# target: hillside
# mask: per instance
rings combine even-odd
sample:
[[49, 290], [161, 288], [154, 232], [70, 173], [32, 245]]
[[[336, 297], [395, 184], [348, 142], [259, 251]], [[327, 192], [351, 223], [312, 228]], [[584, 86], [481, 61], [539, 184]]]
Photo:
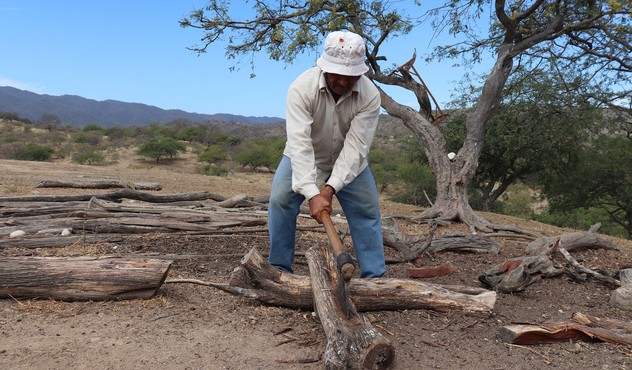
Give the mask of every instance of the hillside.
[[116, 126], [124, 127], [148, 125], [154, 123], [164, 124], [175, 120], [182, 119], [194, 122], [216, 121], [223, 122], [234, 122], [250, 124], [261, 124], [276, 123], [285, 119], [277, 117], [255, 117], [224, 113], [210, 114], [193, 113], [175, 109], [167, 110], [145, 104], [124, 102], [113, 100], [98, 101], [73, 95], [56, 96], [40, 94], [5, 86], [0, 88], [0, 112], [9, 112], [32, 121], [36, 121], [46, 114], [57, 116], [63, 124], [83, 127], [88, 124], [96, 124], [107, 127]]

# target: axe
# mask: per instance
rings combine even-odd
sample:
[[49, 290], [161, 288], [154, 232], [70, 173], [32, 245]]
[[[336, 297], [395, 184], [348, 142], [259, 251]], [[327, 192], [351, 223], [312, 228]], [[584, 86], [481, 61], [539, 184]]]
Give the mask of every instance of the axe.
[[343, 307], [348, 318], [351, 312], [349, 301], [349, 283], [355, 271], [355, 265], [351, 256], [345, 249], [330, 217], [329, 213], [324, 209], [321, 213], [321, 218], [327, 234], [331, 247], [332, 254], [336, 260], [337, 267], [341, 276], [342, 276], [344, 283], [343, 291], [338, 295], [343, 301]]

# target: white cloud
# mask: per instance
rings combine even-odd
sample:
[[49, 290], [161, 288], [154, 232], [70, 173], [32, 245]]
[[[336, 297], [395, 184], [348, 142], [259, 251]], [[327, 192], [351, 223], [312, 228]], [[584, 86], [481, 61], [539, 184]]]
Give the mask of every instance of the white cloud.
[[36, 84], [32, 84], [27, 82], [17, 81], [6, 78], [4, 76], [0, 76], [0, 86], [8, 86], [16, 88], [22, 90], [24, 90], [41, 94], [44, 93], [45, 89], [44, 87]]

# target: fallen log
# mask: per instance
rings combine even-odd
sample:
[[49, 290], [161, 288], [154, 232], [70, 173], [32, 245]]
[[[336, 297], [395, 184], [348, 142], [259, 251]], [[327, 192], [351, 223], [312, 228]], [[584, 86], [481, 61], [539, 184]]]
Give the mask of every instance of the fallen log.
[[17, 202], [57, 202], [80, 201], [87, 201], [94, 197], [100, 199], [115, 201], [123, 198], [137, 200], [154, 203], [166, 203], [192, 201], [198, 201], [209, 200], [222, 201], [226, 199], [225, 197], [206, 192], [196, 192], [158, 195], [146, 193], [130, 189], [123, 189], [118, 191], [108, 193], [96, 194], [68, 195], [40, 195], [18, 196], [0, 197], [0, 204], [5, 204]]
[[[426, 309], [442, 312], [459, 311], [476, 316], [488, 316], [492, 313], [496, 299], [496, 293], [483, 288], [454, 285], [444, 286], [410, 279], [379, 278], [375, 279], [352, 279], [350, 283], [350, 297], [358, 312], [369, 311], [415, 309]], [[214, 286], [232, 294], [259, 301], [268, 304], [309, 310], [313, 310], [313, 296], [310, 277], [285, 273], [270, 265], [256, 249], [252, 248], [241, 260], [241, 265], [234, 270], [228, 284]]]
[[536, 324], [520, 324], [503, 326], [499, 331], [502, 339], [505, 343], [518, 344], [543, 344], [569, 340], [593, 342], [598, 341], [621, 345], [632, 346], [632, 326], [630, 323], [609, 319], [601, 319], [580, 313], [574, 313], [572, 316], [572, 321], [554, 322], [548, 322]]
[[382, 228], [384, 245], [394, 248], [402, 254], [401, 262], [405, 262], [415, 260], [425, 253], [429, 254], [449, 251], [457, 253], [461, 252], [470, 253], [487, 253], [498, 254], [500, 251], [500, 247], [497, 243], [482, 235], [472, 234], [465, 235], [459, 234], [445, 234], [435, 238], [434, 233], [435, 226], [431, 227], [429, 235], [407, 234], [399, 230], [393, 217], [387, 217], [382, 220]]
[[166, 278], [172, 261], [155, 259], [125, 258], [107, 257], [103, 258], [93, 257], [0, 257], [0, 298], [33, 298], [50, 299], [67, 301], [145, 299], [153, 297]]
[[[610, 276], [608, 276], [594, 270], [589, 269], [581, 265], [578, 261], [574, 259], [566, 249], [560, 246], [557, 250], [569, 263], [572, 268], [576, 270], [578, 274], [586, 275], [612, 288], [617, 288], [621, 286], [620, 281]], [[577, 276], [575, 273], [573, 276]]]
[[394, 357], [394, 348], [390, 342], [364, 318], [359, 315], [351, 303], [342, 296], [336, 293], [343, 283], [344, 278], [338, 271], [337, 264], [333, 256], [326, 248], [311, 248], [307, 252], [315, 310], [322, 325], [327, 339], [327, 344], [323, 357], [326, 369], [347, 369], [351, 368], [376, 369], [386, 369], [392, 364]]
[[599, 236], [596, 232], [601, 224], [595, 224], [588, 231], [582, 232], [575, 232], [563, 234], [558, 236], [542, 237], [535, 240], [528, 244], [525, 250], [527, 255], [539, 255], [550, 254], [558, 241], [569, 252], [571, 252], [588, 249], [606, 249], [619, 251], [619, 248], [613, 243], [606, 239]]
[[82, 181], [76, 182], [72, 181], [42, 180], [37, 184], [36, 188], [70, 188], [93, 189], [124, 188], [128, 188], [138, 190], [161, 190], [162, 186], [158, 183], [140, 182], [125, 182], [117, 180], [104, 180]]

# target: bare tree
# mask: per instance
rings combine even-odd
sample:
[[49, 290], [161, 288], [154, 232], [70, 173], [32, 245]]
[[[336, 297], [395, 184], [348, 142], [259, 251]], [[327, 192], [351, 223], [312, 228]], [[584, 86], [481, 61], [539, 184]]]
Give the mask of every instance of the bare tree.
[[[420, 215], [421, 219], [458, 220], [468, 224], [473, 232], [477, 230], [488, 232], [505, 228], [493, 224], [473, 211], [468, 200], [467, 189], [474, 175], [483, 146], [485, 126], [499, 105], [505, 84], [516, 60], [553, 57], [578, 62], [590, 57], [608, 61], [598, 73], [612, 72], [616, 64], [625, 65], [630, 61], [630, 1], [514, 0], [444, 0], [443, 5], [414, 18], [410, 9], [397, 8], [409, 3], [382, 1], [326, 0], [299, 1], [295, 0], [273, 1], [257, 0], [253, 2], [253, 17], [243, 20], [232, 19], [225, 1], [211, 0], [205, 8], [194, 11], [180, 22], [181, 26], [203, 29], [202, 44], [191, 48], [203, 54], [211, 43], [227, 41], [226, 54], [228, 58], [265, 52], [273, 59], [289, 63], [304, 51], [318, 48], [325, 33], [333, 30], [346, 29], [362, 35], [367, 42], [367, 61], [371, 68], [367, 75], [380, 87], [383, 107], [390, 115], [401, 119], [404, 125], [412, 131], [423, 147], [431, 167], [437, 178], [437, 196], [433, 206]], [[443, 113], [431, 104], [432, 96], [415, 68], [416, 54], [411, 50], [412, 58], [398, 67], [383, 67], [387, 59], [380, 51], [387, 41], [408, 33], [424, 20], [431, 21], [437, 31], [445, 30], [463, 36], [464, 42], [439, 48], [436, 56], [468, 55], [478, 59], [487, 48], [495, 54], [495, 62], [487, 77], [478, 100], [465, 122], [467, 134], [462, 146], [453, 160], [448, 160], [445, 139], [437, 126]], [[382, 89], [384, 85], [397, 86], [415, 93], [419, 107], [415, 108], [398, 103]], [[490, 8], [495, 17], [487, 31], [478, 36], [471, 25]], [[600, 47], [591, 49], [590, 41], [597, 39]], [[621, 46], [624, 50], [615, 54], [607, 52]]]

